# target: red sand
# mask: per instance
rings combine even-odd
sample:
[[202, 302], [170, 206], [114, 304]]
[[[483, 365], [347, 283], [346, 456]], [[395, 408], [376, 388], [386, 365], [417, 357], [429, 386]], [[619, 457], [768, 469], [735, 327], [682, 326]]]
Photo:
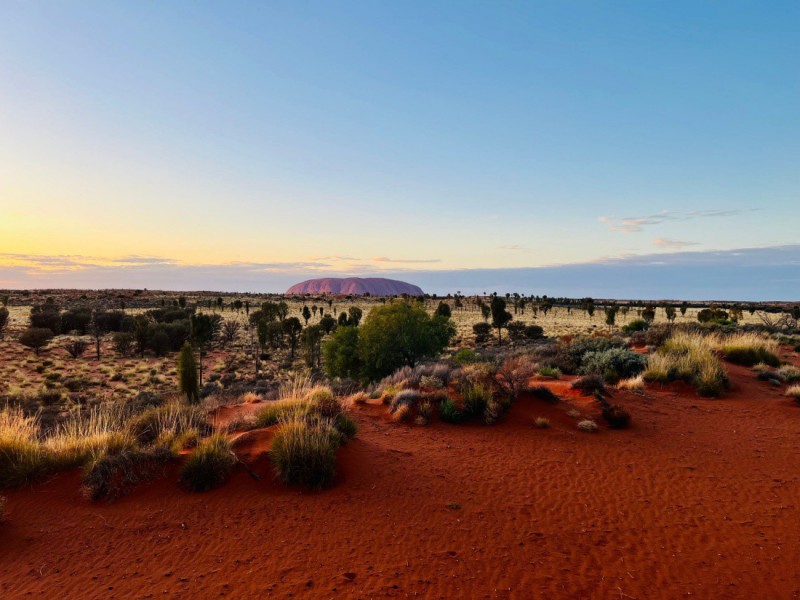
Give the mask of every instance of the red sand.
[[[268, 429], [251, 433], [237, 445], [263, 479], [257, 483], [241, 468], [225, 486], [206, 494], [191, 494], [178, 489], [174, 468], [167, 479], [145, 486], [114, 504], [91, 504], [79, 496], [79, 473], [68, 473], [35, 488], [8, 492], [10, 521], [0, 527], [0, 595], [5, 598], [34, 597], [102, 598], [308, 596], [374, 597], [379, 596], [562, 598], [791, 598], [800, 596], [800, 485], [800, 408], [746, 369], [728, 366], [736, 386], [722, 399], [699, 399], [681, 386], [647, 391], [648, 398], [621, 391], [614, 398], [633, 414], [634, 427], [623, 431], [578, 432], [563, 408], [530, 398], [521, 399], [510, 416], [495, 426], [434, 424], [428, 427], [387, 424], [381, 407], [357, 407], [360, 435], [341, 451], [337, 486], [319, 494], [290, 489], [273, 480], [264, 452], [269, 438]], [[553, 426], [544, 430], [533, 427], [535, 416], [549, 417]]]

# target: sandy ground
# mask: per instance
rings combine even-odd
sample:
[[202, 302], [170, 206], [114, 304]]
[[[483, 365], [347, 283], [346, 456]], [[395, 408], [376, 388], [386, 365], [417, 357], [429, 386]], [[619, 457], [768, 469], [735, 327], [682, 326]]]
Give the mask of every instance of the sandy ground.
[[[252, 432], [238, 447], [263, 480], [255, 481], [240, 469], [225, 486], [204, 494], [185, 493], [176, 485], [176, 470], [113, 504], [92, 504], [80, 497], [77, 471], [32, 488], [8, 492], [9, 521], [0, 527], [0, 595], [5, 598], [285, 597], [292, 595], [312, 597], [637, 598], [800, 598], [800, 409], [778, 389], [754, 379], [752, 371], [728, 365], [735, 387], [721, 399], [702, 399], [684, 385], [647, 389], [644, 396], [618, 391], [614, 399], [632, 412], [634, 427], [621, 431], [578, 432], [564, 405], [551, 405], [523, 396], [506, 419], [494, 426], [433, 424], [427, 427], [387, 423], [381, 406], [356, 407], [361, 433], [340, 452], [337, 486], [317, 494], [288, 488], [274, 480], [265, 454], [271, 433], [267, 430]], [[551, 429], [537, 429], [532, 422], [539, 415], [551, 419]], [[589, 402], [570, 395], [586, 415], [594, 411]], [[569, 395], [557, 381], [555, 391]]]

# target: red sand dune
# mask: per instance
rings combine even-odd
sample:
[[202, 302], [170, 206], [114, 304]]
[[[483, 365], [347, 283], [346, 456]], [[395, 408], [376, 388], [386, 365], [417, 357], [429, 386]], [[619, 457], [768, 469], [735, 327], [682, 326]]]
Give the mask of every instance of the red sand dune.
[[349, 278], [322, 278], [308, 280], [294, 285], [287, 290], [286, 294], [323, 294], [346, 295], [360, 295], [369, 294], [373, 296], [389, 296], [405, 294], [416, 296], [421, 296], [424, 292], [417, 286], [401, 281], [382, 278], [362, 278], [353, 277]]
[[[632, 412], [634, 427], [622, 431], [578, 432], [564, 405], [548, 405], [534, 398], [521, 398], [507, 418], [495, 426], [433, 424], [428, 427], [387, 424], [383, 407], [362, 406], [355, 408], [361, 434], [341, 451], [337, 487], [317, 494], [288, 488], [273, 479], [265, 454], [270, 430], [252, 432], [236, 446], [263, 480], [254, 482], [241, 467], [226, 485], [207, 494], [188, 494], [175, 485], [177, 466], [166, 479], [144, 486], [115, 504], [92, 504], [80, 497], [78, 472], [65, 474], [35, 488], [8, 492], [10, 521], [0, 527], [0, 595], [5, 598], [36, 597], [98, 598], [316, 596], [368, 597], [601, 598], [791, 598], [800, 596], [800, 473], [800, 408], [744, 368], [730, 367], [735, 386], [723, 399], [701, 399], [680, 385], [647, 391], [647, 397], [619, 391], [614, 399]], [[553, 387], [591, 413], [593, 406], [554, 383]], [[537, 429], [532, 422], [537, 415], [551, 418], [551, 429]]]

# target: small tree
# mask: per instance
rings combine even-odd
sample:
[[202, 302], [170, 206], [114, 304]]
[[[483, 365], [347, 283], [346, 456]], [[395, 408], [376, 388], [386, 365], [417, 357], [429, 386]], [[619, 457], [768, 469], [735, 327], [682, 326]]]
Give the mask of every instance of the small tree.
[[8, 309], [3, 305], [0, 309], [0, 339], [3, 339], [3, 335], [9, 319], [9, 313]]
[[360, 376], [363, 364], [359, 352], [359, 330], [354, 327], [345, 326], [337, 329], [323, 347], [325, 370], [329, 377], [356, 378]]
[[226, 320], [222, 327], [222, 338], [226, 346], [227, 345], [233, 343], [236, 339], [241, 327], [239, 322], [235, 320]]
[[74, 359], [79, 358], [86, 350], [88, 345], [86, 341], [78, 338], [67, 341], [64, 347], [68, 354]]
[[191, 337], [194, 344], [199, 350], [199, 383], [202, 387], [203, 358], [206, 349], [220, 330], [222, 319], [221, 315], [215, 315], [200, 313], [191, 316]]
[[359, 307], [353, 306], [348, 309], [348, 324], [357, 327], [360, 323], [361, 319], [363, 315], [363, 311]]
[[615, 306], [608, 306], [605, 308], [606, 324], [613, 328], [615, 324], [616, 316], [619, 310], [619, 306], [613, 305]]
[[665, 311], [666, 317], [671, 324], [675, 321], [677, 314], [676, 308], [670, 305], [666, 305], [668, 306], [665, 306]]
[[337, 324], [335, 319], [329, 315], [324, 315], [320, 320], [319, 324], [322, 329], [326, 335], [330, 333], [336, 328]]
[[290, 348], [290, 360], [294, 360], [295, 356], [295, 352], [300, 334], [303, 329], [301, 322], [295, 317], [287, 317], [282, 324], [282, 328], [288, 339]]
[[442, 316], [446, 318], [450, 318], [452, 313], [449, 304], [444, 302], [440, 302], [435, 312], [436, 315]]
[[313, 368], [321, 366], [321, 342], [324, 335], [322, 329], [319, 325], [314, 325], [305, 329], [302, 334], [302, 341], [305, 354], [306, 365]]
[[498, 329], [498, 344], [502, 345], [502, 330], [513, 318], [512, 314], [506, 310], [506, 301], [497, 296], [492, 299], [491, 304], [492, 326]]
[[25, 346], [34, 350], [34, 353], [38, 356], [41, 349], [45, 347], [52, 339], [54, 336], [53, 332], [47, 328], [30, 327], [23, 332], [19, 339], [20, 343]]
[[186, 342], [179, 353], [177, 370], [178, 374], [180, 391], [186, 395], [187, 403], [194, 404], [199, 402], [199, 391], [198, 366], [195, 360], [194, 351], [190, 343]]
[[311, 317], [311, 312], [308, 306], [304, 305], [301, 312], [303, 318], [307, 327], [308, 323], [308, 322]]

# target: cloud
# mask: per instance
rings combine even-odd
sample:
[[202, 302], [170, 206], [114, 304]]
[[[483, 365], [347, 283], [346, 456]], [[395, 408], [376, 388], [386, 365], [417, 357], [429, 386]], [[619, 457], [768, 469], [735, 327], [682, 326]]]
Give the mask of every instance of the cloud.
[[394, 259], [386, 257], [375, 257], [371, 259], [373, 262], [384, 263], [436, 263], [441, 262], [441, 259]]
[[656, 214], [644, 216], [619, 218], [612, 216], [602, 216], [598, 218], [599, 221], [608, 225], [609, 229], [625, 233], [632, 233], [642, 231], [644, 227], [661, 224], [666, 222], [687, 221], [702, 218], [709, 218], [730, 217], [739, 215], [750, 211], [734, 210], [703, 210], [699, 211], [678, 212], [676, 211], [663, 211]]
[[691, 242], [668, 239], [668, 238], [659, 237], [653, 240], [653, 245], [660, 247], [677, 248], [695, 246], [699, 244], [696, 242]]

